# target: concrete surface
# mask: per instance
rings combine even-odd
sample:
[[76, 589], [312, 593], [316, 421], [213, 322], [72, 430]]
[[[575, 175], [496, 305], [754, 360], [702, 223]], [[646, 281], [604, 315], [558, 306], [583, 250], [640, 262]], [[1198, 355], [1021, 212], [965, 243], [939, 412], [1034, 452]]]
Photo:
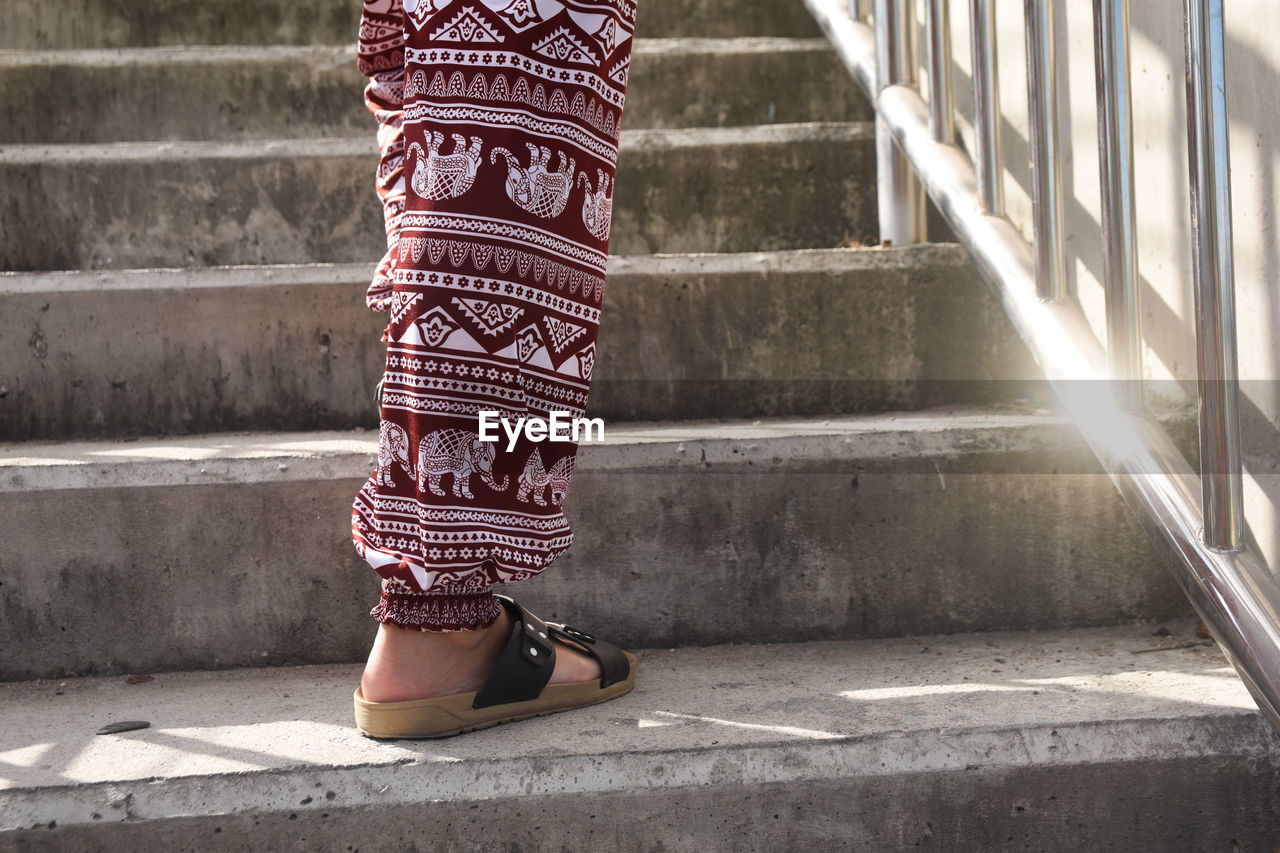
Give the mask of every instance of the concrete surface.
[[[0, 53], [0, 144], [71, 143], [189, 139], [206, 141], [290, 137], [348, 137], [374, 133], [376, 124], [363, 103], [362, 88], [367, 81], [357, 72], [353, 46], [188, 47]], [[635, 45], [624, 120], [626, 128], [754, 125], [781, 122], [866, 120], [870, 108], [824, 39], [741, 38], [737, 39], [642, 39]]]
[[[953, 244], [902, 248], [611, 258], [589, 413], [612, 420], [676, 419], [912, 409], [944, 403], [1004, 400], [1036, 393], [1034, 364], [962, 251]], [[377, 427], [373, 390], [382, 373], [384, 353], [379, 337], [387, 319], [364, 308], [370, 265], [224, 268], [220, 269], [0, 275], [0, 441], [274, 429], [295, 430]]]
[[852, 84], [827, 40], [770, 36], [724, 39], [688, 38], [639, 39], [634, 50], [623, 120], [627, 128], [662, 127], [706, 127], [813, 121], [842, 121], [871, 120], [873, 112], [858, 87]]
[[[1249, 846], [1280, 830], [1280, 807], [1270, 797], [1280, 779], [1280, 743], [1217, 648], [1196, 643], [1192, 620], [1168, 623], [1169, 636], [1153, 636], [1153, 626], [641, 652], [637, 690], [612, 703], [442, 741], [375, 742], [358, 736], [351, 724], [350, 695], [360, 675], [356, 666], [174, 674], [136, 685], [119, 678], [25, 683], [0, 687], [0, 826], [3, 849], [97, 849], [111, 841], [175, 849], [317, 849], [349, 842], [364, 848], [457, 846], [463, 849], [801, 849], [780, 842], [806, 840], [803, 849], [873, 848], [1000, 849], [1227, 849], [1226, 840]], [[148, 719], [152, 728], [113, 736], [93, 735], [105, 722]], [[1177, 847], [1150, 846], [1178, 837]]]
[[[430, 848], [769, 849], [1270, 849], [1280, 829], [1276, 743], [1218, 654], [1197, 648], [1132, 655], [1154, 639], [1149, 624], [1123, 649], [1085, 640], [968, 638], [910, 641], [893, 656], [874, 644], [670, 652], [685, 693], [639, 693], [593, 712], [476, 735], [475, 746], [353, 744], [348, 706], [355, 670], [168, 676], [140, 685], [15, 685], [1, 715], [0, 770], [16, 787], [0, 797], [0, 825], [29, 827], [0, 836], [0, 850]], [[661, 424], [623, 431], [621, 444], [590, 449], [567, 510], [588, 520], [572, 554], [520, 594], [538, 610], [642, 644], [865, 637], [928, 630], [1085, 624], [1187, 616], [1188, 608], [1071, 432], [1044, 416], [1010, 410], [763, 424]], [[0, 660], [11, 675], [357, 659], [369, 638], [373, 575], [352, 557], [343, 527], [352, 491], [370, 467], [371, 435], [299, 435], [11, 448], [0, 490]], [[369, 152], [341, 139], [326, 155], [323, 142], [257, 144], [252, 155], [169, 156], [163, 146], [115, 146], [73, 154], [44, 147], [0, 153], [0, 195], [64, 207], [82, 194], [92, 201], [83, 223], [40, 220], [36, 206], [0, 212], [0, 268], [13, 256], [36, 268], [372, 259], [381, 253]], [[640, 218], [619, 230], [635, 253], [678, 244], [723, 249], [715, 220], [741, 232], [744, 209], [802, 228], [858, 217], [817, 193], [873, 204], [868, 174], [849, 186], [825, 187], [826, 172], [853, 159], [847, 140], [836, 153], [779, 163], [716, 147], [705, 159], [634, 183]], [[189, 43], [350, 43], [355, 29], [353, 5], [236, 0], [12, 0], [0, 7], [0, 45], [86, 47]], [[1268, 60], [1256, 0], [1227, 21], [1235, 79], [1256, 92], [1233, 102], [1237, 169], [1252, 177], [1237, 200], [1241, 264], [1245, 376], [1267, 372], [1273, 301], [1255, 287], [1274, 253], [1262, 213], [1275, 184], [1248, 128], [1266, 126]], [[1188, 311], [1185, 232], [1175, 219], [1142, 230], [1148, 364], [1185, 377]], [[799, 0], [645, 0], [640, 35], [816, 35]], [[1174, 17], [1158, 26], [1137, 15], [1135, 67], [1151, 80], [1134, 118], [1179, 135]], [[1180, 217], [1178, 159], [1139, 140], [1148, 209]], [[1026, 223], [1025, 148], [1017, 106], [1007, 137], [1011, 217]], [[124, 713], [152, 688], [144, 709], [155, 728], [107, 739], [89, 737], [94, 713]], [[1090, 81], [1066, 75], [1065, 124], [1092, 146]], [[1092, 242], [1071, 267], [1070, 295], [1095, 319], [1101, 315]], [[1096, 226], [1094, 179], [1079, 157], [1070, 220]], [[1245, 397], [1245, 440], [1274, 437], [1270, 398]], [[1012, 66], [1002, 96], [1023, 105], [1016, 11], [1000, 58]], [[682, 104], [700, 123], [768, 108], [760, 102]], [[915, 664], [955, 640], [971, 652], [957, 668]], [[748, 189], [724, 210], [698, 207], [726, 179]], [[1273, 492], [1250, 481], [1251, 518], [1274, 510]], [[780, 233], [781, 246], [835, 245], [809, 231]], [[1087, 10], [1065, 27], [1071, 50], [1087, 43]], [[672, 199], [646, 196], [654, 179], [689, 187]], [[196, 189], [167, 208], [153, 201], [179, 184]], [[708, 163], [725, 154], [738, 171], [711, 175]], [[662, 653], [645, 653], [646, 671], [662, 671]], [[315, 337], [317, 365], [335, 344]], [[1176, 624], [1172, 641], [1191, 638], [1189, 622]], [[28, 335], [30, 355], [49, 345]], [[54, 702], [77, 700], [66, 717]]]
[[[575, 532], [575, 546], [542, 576], [519, 586], [519, 595], [547, 614], [609, 627], [620, 642], [641, 646], [893, 636], [908, 633], [1109, 624], [1190, 614], [1190, 607], [1074, 431], [1052, 415], [1011, 409], [942, 409], [894, 415], [661, 424], [606, 424], [606, 442], [583, 444], [565, 512]], [[375, 461], [375, 433], [214, 436], [113, 443], [11, 445], [0, 455], [0, 607], [0, 678], [358, 660], [368, 640], [377, 576], [354, 556], [347, 531], [351, 499]]]
[[[372, 184], [376, 163], [376, 141], [368, 134], [356, 139], [281, 140], [228, 143], [126, 143], [79, 146], [14, 146], [0, 149], [0, 270], [35, 270], [328, 262], [371, 262], [385, 252], [385, 232]], [[816, 122], [732, 128], [623, 131], [610, 248], [617, 255], [663, 252], [724, 252], [829, 247], [876, 232], [872, 125]], [[471, 192], [504, 194], [505, 169], [500, 164], [483, 167]]]
[[[360, 5], [337, 0], [104, 0], [7, 0], [0, 8], [0, 49], [108, 48], [184, 44], [345, 44], [356, 40]], [[728, 37], [745, 36], [812, 37], [820, 33], [800, 0], [644, 0], [637, 15], [637, 34], [644, 38], [678, 36]]]
[[180, 818], [160, 824], [145, 821], [69, 829], [13, 832], [12, 850], [75, 853], [116, 853], [123, 849], [190, 853], [212, 850], [257, 853], [268, 838], [273, 851], [312, 853], [318, 849], [434, 851], [440, 849], [512, 853], [542, 850], [769, 853], [798, 850], [820, 852], [856, 849], [889, 853], [910, 849], [982, 853], [999, 850], [1063, 853], [1102, 850], [1160, 853], [1173, 851], [1270, 850], [1277, 824], [1275, 773], [1271, 762], [1210, 760], [1197, 756], [1169, 760], [1086, 763], [1052, 767], [951, 770], [927, 775], [913, 773], [764, 784], [752, 783], [591, 795], [570, 794], [460, 802], [410, 803], [373, 809], [334, 809], [315, 816], [289, 812]]

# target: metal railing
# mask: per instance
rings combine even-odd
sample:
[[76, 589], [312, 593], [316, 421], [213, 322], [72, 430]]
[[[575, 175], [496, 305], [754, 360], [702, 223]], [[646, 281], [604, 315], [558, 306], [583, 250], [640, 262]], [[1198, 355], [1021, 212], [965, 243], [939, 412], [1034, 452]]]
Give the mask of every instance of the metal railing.
[[[1127, 0], [1093, 0], [1093, 13], [1107, 329], [1104, 349], [1078, 307], [1063, 298], [1062, 138], [1057, 121], [1054, 0], [1024, 0], [1034, 239], [1030, 243], [1004, 213], [994, 0], [969, 0], [975, 114], [973, 162], [954, 143], [948, 0], [923, 0], [926, 13], [923, 63], [915, 62], [914, 0], [875, 0], [870, 22], [859, 0], [803, 0], [876, 110], [881, 236], [897, 244], [923, 240], [925, 191], [970, 253], [1063, 404], [1274, 728], [1280, 728], [1280, 584], [1247, 537], [1243, 521], [1225, 74], [1221, 0], [1184, 0], [1187, 119], [1199, 405], [1200, 472], [1195, 472], [1164, 429], [1144, 410], [1139, 319]], [[930, 99], [926, 104], [914, 82], [917, 64], [927, 69]]]

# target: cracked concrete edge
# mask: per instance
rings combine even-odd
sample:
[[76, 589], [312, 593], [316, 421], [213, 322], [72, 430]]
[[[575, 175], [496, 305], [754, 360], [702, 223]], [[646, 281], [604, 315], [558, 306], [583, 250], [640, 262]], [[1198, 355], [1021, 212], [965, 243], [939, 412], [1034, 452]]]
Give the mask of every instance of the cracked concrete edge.
[[[209, 45], [37, 50], [0, 49], [0, 69], [13, 68], [63, 66], [89, 68], [111, 68], [140, 66], [243, 65], [247, 63], [289, 62], [327, 67], [340, 62], [355, 62], [357, 44], [352, 42], [344, 45]], [[671, 56], [728, 55], [770, 53], [835, 53], [825, 38], [742, 36], [720, 38], [706, 37], [638, 38], [632, 56]]]
[[[359, 4], [222, 0], [216, 4], [203, 0], [140, 0], [124, 5], [87, 0], [7, 0], [0, 8], [0, 46], [10, 49], [97, 47], [106, 48], [203, 42], [207, 44], [302, 43], [346, 44], [356, 36], [359, 14]], [[637, 18], [637, 41], [694, 34], [705, 37], [788, 36], [811, 38], [821, 34], [816, 24], [801, 2], [757, 2], [739, 6], [719, 0], [648, 0]], [[263, 19], [276, 23], [274, 27], [261, 27]]]
[[[56, 163], [95, 164], [174, 162], [208, 159], [247, 160], [326, 158], [339, 157], [377, 157], [377, 140], [367, 133], [357, 137], [196, 142], [192, 141], [127, 142], [80, 144], [21, 144], [0, 146], [0, 167], [42, 166]], [[803, 122], [704, 128], [657, 128], [622, 130], [619, 151], [660, 150], [770, 145], [783, 146], [807, 142], [866, 141], [874, 138], [874, 122], [857, 121], [853, 122]]]
[[[73, 785], [57, 788], [0, 791], [0, 832], [56, 823], [65, 826], [226, 814], [318, 811], [339, 808], [375, 808], [416, 802], [473, 800], [562, 794], [587, 795], [790, 782], [1002, 768], [1051, 768], [1098, 762], [1145, 762], [1184, 758], [1231, 759], [1278, 764], [1274, 736], [1258, 713], [1233, 709], [1219, 713], [1180, 718], [1105, 720], [1076, 723], [891, 732], [859, 737], [838, 737], [806, 743], [779, 743], [693, 750], [529, 757], [481, 762], [412, 761], [325, 768], [298, 767], [272, 771]], [[394, 785], [386, 774], [395, 767]]]
[[[184, 269], [71, 270], [44, 272], [0, 272], [0, 296], [19, 294], [91, 292], [117, 290], [177, 290], [272, 286], [329, 285], [346, 287], [367, 283], [376, 265], [363, 263], [243, 265]], [[729, 253], [679, 253], [623, 256], [608, 256], [608, 276], [665, 276], [775, 272], [854, 272], [878, 269], [912, 270], [927, 266], [970, 266], [971, 262], [963, 248], [953, 243], [928, 243], [901, 247], [821, 248]]]
[[[1088, 450], [1062, 415], [1040, 411], [1004, 411], [972, 407], [947, 407], [937, 410], [879, 415], [853, 415], [813, 419], [777, 418], [732, 421], [686, 421], [605, 425], [603, 442], [583, 442], [579, 448], [580, 470], [704, 468], [709, 464], [742, 464], [807, 459], [861, 459], [963, 455], [969, 453], [1041, 452], [1055, 455]], [[0, 494], [47, 490], [276, 482], [365, 478], [377, 454], [377, 436], [371, 431], [223, 434], [134, 441], [76, 442], [45, 444], [29, 442], [0, 446]]]

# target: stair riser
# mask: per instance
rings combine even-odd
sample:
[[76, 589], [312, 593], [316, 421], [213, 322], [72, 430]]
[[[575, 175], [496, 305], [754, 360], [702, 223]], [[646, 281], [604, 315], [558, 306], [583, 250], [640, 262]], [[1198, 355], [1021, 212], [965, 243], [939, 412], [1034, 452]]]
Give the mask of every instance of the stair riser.
[[0, 296], [0, 361], [21, 371], [5, 370], [6, 395], [0, 399], [0, 436], [5, 440], [48, 439], [258, 429], [296, 430], [378, 425], [374, 389], [382, 373], [385, 345], [379, 340], [388, 318], [365, 308], [362, 292], [368, 281], [352, 280], [345, 284], [80, 292]]
[[[264, 848], [301, 853], [321, 849], [480, 849], [511, 852], [533, 849], [636, 851], [671, 850], [738, 851], [745, 850], [868, 851], [1032, 849], [1046, 853], [1076, 853], [1083, 850], [1270, 850], [1280, 827], [1274, 791], [1280, 784], [1280, 768], [1275, 759], [1229, 755], [1212, 759], [1148, 760], [922, 773], [728, 786], [712, 778], [707, 785], [620, 793], [432, 803], [427, 811], [419, 803], [358, 810], [309, 805], [288, 811], [14, 832], [8, 837], [16, 850], [38, 849], [55, 853], [111, 853], [124, 849], [255, 852]], [[726, 777], [751, 770], [726, 757]]]
[[[1035, 366], [960, 250], [952, 246], [771, 255], [768, 270], [752, 254], [699, 273], [697, 257], [663, 268], [650, 262], [617, 260], [608, 280], [589, 413], [607, 420], [679, 419], [876, 411], [1011, 398], [1026, 391]], [[264, 272], [261, 286], [192, 287], [191, 282], [226, 278], [140, 273], [107, 279], [134, 283], [136, 288], [65, 291], [59, 285], [93, 282], [94, 274], [36, 276], [41, 289], [0, 295], [0, 363], [10, 366], [0, 378], [0, 441], [167, 433], [377, 427], [373, 390], [381, 374], [384, 349], [379, 337], [387, 318], [363, 307], [363, 275], [314, 277], [284, 267]]]
[[[101, 0], [8, 0], [0, 8], [0, 49], [96, 48], [191, 44], [344, 44], [356, 41], [360, 6], [359, 2], [291, 2], [287, 0], [134, 0], [128, 3]], [[642, 37], [699, 36], [717, 37], [748, 36], [810, 37], [821, 34], [801, 0], [652, 0], [645, 0], [638, 6], [637, 33]]]
[[[847, 450], [837, 458], [788, 458], [784, 449], [742, 450], [744, 462], [699, 466], [700, 444], [665, 451], [690, 463], [681, 466], [609, 465], [619, 450], [585, 445], [565, 511], [576, 532], [575, 546], [544, 575], [519, 587], [521, 598], [545, 618], [571, 619], [584, 627], [605, 626], [618, 642], [638, 647], [894, 636], [919, 633], [1106, 624], [1189, 615], [1191, 609], [1102, 474], [1048, 474], [1097, 469], [1063, 426], [1014, 436], [962, 432], [942, 440], [908, 436], [869, 455]], [[213, 469], [209, 485], [116, 487], [87, 471], [84, 488], [2, 493], [0, 515], [6, 519], [5, 619], [0, 620], [0, 678], [11, 680], [77, 674], [359, 660], [366, 653], [373, 625], [365, 615], [377, 598], [376, 576], [354, 556], [346, 528], [359, 477], [308, 478], [305, 459], [278, 475], [275, 459], [255, 463], [284, 482], [227, 482]], [[340, 470], [371, 470], [371, 454], [345, 462]], [[1010, 442], [1037, 450], [1009, 451]]]
[[[376, 162], [370, 143], [273, 143], [245, 156], [166, 157], [164, 145], [157, 146], [155, 159], [143, 156], [43, 159], [36, 149], [14, 149], [25, 159], [0, 161], [0, 270], [172, 267], [240, 264], [374, 261], [386, 250], [381, 215], [372, 187]], [[873, 144], [866, 125], [838, 126], [807, 141], [783, 134], [775, 141], [726, 145], [654, 143], [651, 135], [621, 154], [616, 190], [610, 250], [620, 255], [660, 252], [724, 252], [836, 246], [848, 236], [876, 233]], [[471, 192], [504, 193], [501, 165], [486, 164]], [[581, 215], [579, 204], [561, 215]]]
[[[356, 69], [353, 51], [347, 48], [284, 49], [264, 55], [261, 51], [174, 55], [167, 59], [144, 54], [125, 62], [114, 56], [79, 57], [35, 63], [0, 60], [0, 143], [89, 143], [160, 140], [232, 140], [268, 138], [357, 136], [374, 133], [375, 123], [363, 104], [361, 89], [365, 81]], [[739, 52], [695, 52], [679, 47], [635, 52], [624, 120], [626, 128], [721, 126], [803, 121], [844, 121], [870, 118], [868, 107], [833, 52], [822, 42], [806, 42], [780, 50], [745, 49]]]

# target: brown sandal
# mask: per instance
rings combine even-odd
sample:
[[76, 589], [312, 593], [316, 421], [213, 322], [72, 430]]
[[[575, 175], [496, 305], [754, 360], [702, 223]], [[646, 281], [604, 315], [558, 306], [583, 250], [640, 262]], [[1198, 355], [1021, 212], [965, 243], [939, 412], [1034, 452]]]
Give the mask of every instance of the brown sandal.
[[[512, 617], [513, 627], [507, 644], [480, 691], [419, 700], [380, 703], [365, 701], [359, 688], [354, 695], [356, 725], [364, 735], [375, 738], [434, 738], [450, 736], [503, 723], [595, 704], [624, 695], [634, 687], [637, 661], [632, 654], [567, 625], [543, 622], [507, 596], [496, 596]], [[576, 645], [599, 662], [602, 677], [584, 682], [550, 685], [556, 654], [554, 638]]]

